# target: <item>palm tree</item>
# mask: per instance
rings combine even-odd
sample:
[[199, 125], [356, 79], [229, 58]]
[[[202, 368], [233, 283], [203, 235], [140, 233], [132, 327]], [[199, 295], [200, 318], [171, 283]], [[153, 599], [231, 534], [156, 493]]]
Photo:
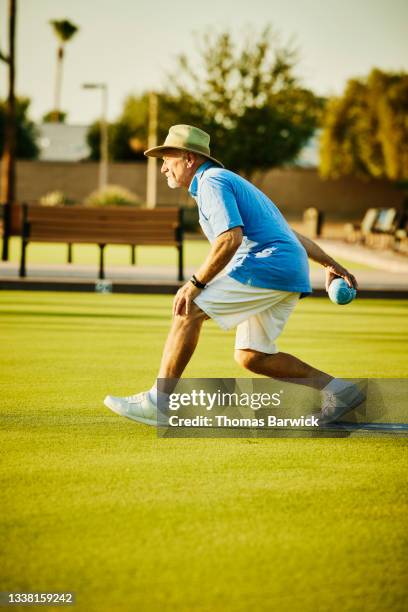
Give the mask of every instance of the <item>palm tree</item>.
[[17, 0], [9, 0], [9, 52], [7, 56], [0, 52], [0, 59], [8, 64], [9, 79], [4, 132], [4, 144], [2, 158], [1, 194], [0, 195], [2, 203], [5, 203], [7, 207], [7, 214], [4, 220], [3, 244], [2, 259], [7, 261], [11, 213], [11, 207], [15, 198], [15, 163], [16, 141], [15, 108], [15, 40], [17, 9]]
[[50, 23], [59, 42], [57, 54], [57, 64], [55, 88], [53, 118], [56, 123], [62, 121], [62, 114], [60, 111], [60, 105], [62, 82], [62, 71], [64, 55], [65, 43], [69, 41], [75, 34], [78, 30], [77, 26], [67, 20], [51, 20]]

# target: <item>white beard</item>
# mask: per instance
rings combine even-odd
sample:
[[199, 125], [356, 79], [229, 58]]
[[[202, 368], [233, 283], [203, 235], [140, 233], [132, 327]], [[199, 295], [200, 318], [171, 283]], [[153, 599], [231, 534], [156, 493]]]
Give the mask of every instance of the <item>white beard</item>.
[[180, 186], [178, 182], [172, 177], [169, 177], [167, 180], [167, 181], [169, 188], [174, 189], [179, 188]]

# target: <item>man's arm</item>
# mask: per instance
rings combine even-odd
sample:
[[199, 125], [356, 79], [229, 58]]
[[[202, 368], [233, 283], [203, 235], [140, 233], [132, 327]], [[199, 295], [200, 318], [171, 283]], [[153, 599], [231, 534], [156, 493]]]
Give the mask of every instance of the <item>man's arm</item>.
[[[210, 282], [217, 274], [223, 270], [235, 254], [243, 239], [242, 227], [236, 227], [220, 234], [213, 243], [210, 251], [207, 257], [195, 274], [197, 280], [204, 284]], [[190, 305], [194, 298], [202, 291], [189, 281], [180, 288], [175, 297], [173, 305], [173, 315], [189, 314]]]
[[356, 278], [342, 266], [321, 249], [315, 242], [293, 230], [298, 239], [305, 249], [309, 258], [325, 267], [326, 271], [326, 289], [327, 291], [331, 282], [335, 277], [344, 278], [349, 286], [357, 289], [358, 286]]
[[214, 242], [206, 259], [197, 271], [195, 275], [200, 282], [206, 284], [212, 280], [218, 273], [222, 271], [232, 258], [242, 242], [243, 234], [241, 227], [235, 227], [219, 235]]

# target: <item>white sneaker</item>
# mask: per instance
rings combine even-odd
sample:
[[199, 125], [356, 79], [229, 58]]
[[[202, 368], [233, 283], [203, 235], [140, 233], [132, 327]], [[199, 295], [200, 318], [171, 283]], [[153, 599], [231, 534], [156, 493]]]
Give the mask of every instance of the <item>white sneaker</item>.
[[157, 426], [157, 407], [150, 399], [148, 392], [142, 392], [140, 393], [125, 397], [116, 397], [108, 395], [104, 400], [104, 404], [110, 409], [117, 414], [148, 425]]
[[322, 423], [329, 423], [337, 420], [345, 414], [358, 406], [365, 401], [366, 395], [361, 391], [357, 385], [351, 383], [342, 389], [336, 392], [327, 391], [323, 390], [323, 398], [321, 411], [319, 419]]

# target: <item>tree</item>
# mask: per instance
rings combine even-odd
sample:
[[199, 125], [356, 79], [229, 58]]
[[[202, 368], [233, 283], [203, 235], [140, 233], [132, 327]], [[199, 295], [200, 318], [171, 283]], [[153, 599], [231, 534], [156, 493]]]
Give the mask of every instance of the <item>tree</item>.
[[56, 122], [63, 122], [63, 113], [61, 113], [60, 105], [61, 97], [63, 64], [65, 49], [65, 45], [75, 34], [78, 30], [78, 27], [66, 19], [64, 20], [51, 20], [50, 23], [59, 42], [57, 53], [57, 62], [55, 88], [54, 107], [53, 111], [48, 115]]
[[16, 183], [15, 162], [16, 140], [15, 94], [15, 42], [17, 11], [17, 5], [16, 0], [9, 0], [9, 18], [8, 22], [9, 42], [9, 49], [8, 56], [0, 50], [0, 59], [8, 65], [8, 97], [5, 105], [4, 120], [4, 143], [2, 148], [1, 171], [1, 192], [0, 194], [1, 202], [6, 204], [4, 213], [3, 232], [2, 261], [7, 261], [9, 254], [9, 246], [10, 224], [11, 214], [13, 203], [16, 197]]
[[48, 123], [52, 122], [65, 123], [67, 115], [67, 113], [62, 111], [48, 111], [43, 115], [42, 120], [43, 123]]
[[[130, 126], [119, 121], [108, 125], [108, 153], [109, 159], [113, 160], [122, 161], [139, 160], [144, 158], [142, 151], [138, 152], [134, 152], [130, 144], [133, 135]], [[89, 128], [87, 134], [87, 143], [90, 149], [89, 159], [96, 161], [100, 159], [100, 150], [101, 130], [100, 121], [95, 121]]]
[[374, 68], [366, 78], [348, 80], [343, 96], [331, 99], [327, 106], [323, 121], [320, 155], [320, 171], [323, 177], [337, 178], [344, 175], [355, 175], [361, 177], [387, 178], [394, 181], [408, 180], [408, 73], [386, 73]]
[[292, 161], [311, 137], [319, 122], [324, 100], [301, 86], [294, 74], [298, 52], [289, 46], [280, 45], [278, 37], [268, 25], [257, 38], [253, 32], [248, 32], [241, 46], [237, 47], [228, 31], [217, 34], [207, 33], [199, 50], [198, 69], [187, 56], [178, 57], [178, 71], [170, 76], [170, 96], [167, 101], [168, 111], [172, 110], [179, 123], [193, 123], [211, 133], [213, 154], [223, 161], [225, 165], [250, 177], [257, 169], [269, 169]]
[[[88, 129], [86, 137], [88, 145], [90, 149], [89, 159], [95, 161], [100, 160], [100, 148], [101, 130], [100, 121], [95, 121]], [[112, 132], [113, 124], [108, 124], [108, 148], [109, 158], [113, 159], [111, 151], [112, 149]]]
[[[15, 157], [18, 159], [34, 159], [38, 156], [39, 150], [37, 143], [38, 134], [38, 130], [34, 122], [29, 119], [28, 112], [30, 101], [28, 98], [16, 98], [15, 103], [15, 118], [16, 140]], [[3, 155], [6, 147], [5, 139], [6, 135], [7, 101], [0, 101], [0, 151]]]
[[[237, 48], [228, 32], [215, 35], [209, 33], [204, 36], [202, 47], [199, 51], [198, 68], [190, 66], [190, 58], [181, 55], [177, 61], [177, 68], [174, 74], [169, 75], [167, 88], [159, 94], [158, 137], [162, 143], [171, 124], [186, 123], [195, 125], [210, 133], [212, 154], [233, 170], [239, 171], [249, 177], [258, 169], [267, 169], [292, 161], [311, 137], [318, 123], [324, 100], [315, 96], [312, 92], [300, 86], [293, 73], [296, 60], [296, 51], [280, 46], [270, 27], [263, 31], [257, 40], [250, 32], [241, 48]], [[143, 150], [147, 147], [148, 95], [128, 96], [121, 116], [116, 124], [116, 132], [112, 134], [110, 152], [114, 159], [141, 159]], [[97, 146], [98, 140], [97, 129], [93, 126], [88, 141], [95, 159], [98, 155]], [[129, 140], [136, 144], [137, 152], [129, 144]]]
[[[125, 101], [122, 113], [116, 122], [110, 124], [108, 129], [109, 151], [109, 156], [111, 159], [124, 161], [139, 160], [145, 159], [143, 152], [147, 147], [148, 102], [148, 94], [142, 94], [139, 96], [128, 96]], [[87, 141], [91, 150], [90, 159], [99, 160], [100, 154], [100, 124], [98, 120], [92, 124], [89, 129], [87, 135]]]
[[[7, 64], [9, 77], [8, 82], [8, 95], [7, 100], [3, 106], [3, 127], [2, 160], [1, 185], [1, 201], [12, 204], [16, 196], [15, 191], [15, 167], [16, 133], [15, 74], [15, 38], [17, 14], [17, 7], [16, 0], [9, 0], [9, 20], [8, 24], [9, 36], [9, 51], [8, 55], [0, 51], [0, 59]], [[7, 257], [7, 253], [3, 251], [3, 259]], [[4, 250], [7, 251], [7, 245]]]

